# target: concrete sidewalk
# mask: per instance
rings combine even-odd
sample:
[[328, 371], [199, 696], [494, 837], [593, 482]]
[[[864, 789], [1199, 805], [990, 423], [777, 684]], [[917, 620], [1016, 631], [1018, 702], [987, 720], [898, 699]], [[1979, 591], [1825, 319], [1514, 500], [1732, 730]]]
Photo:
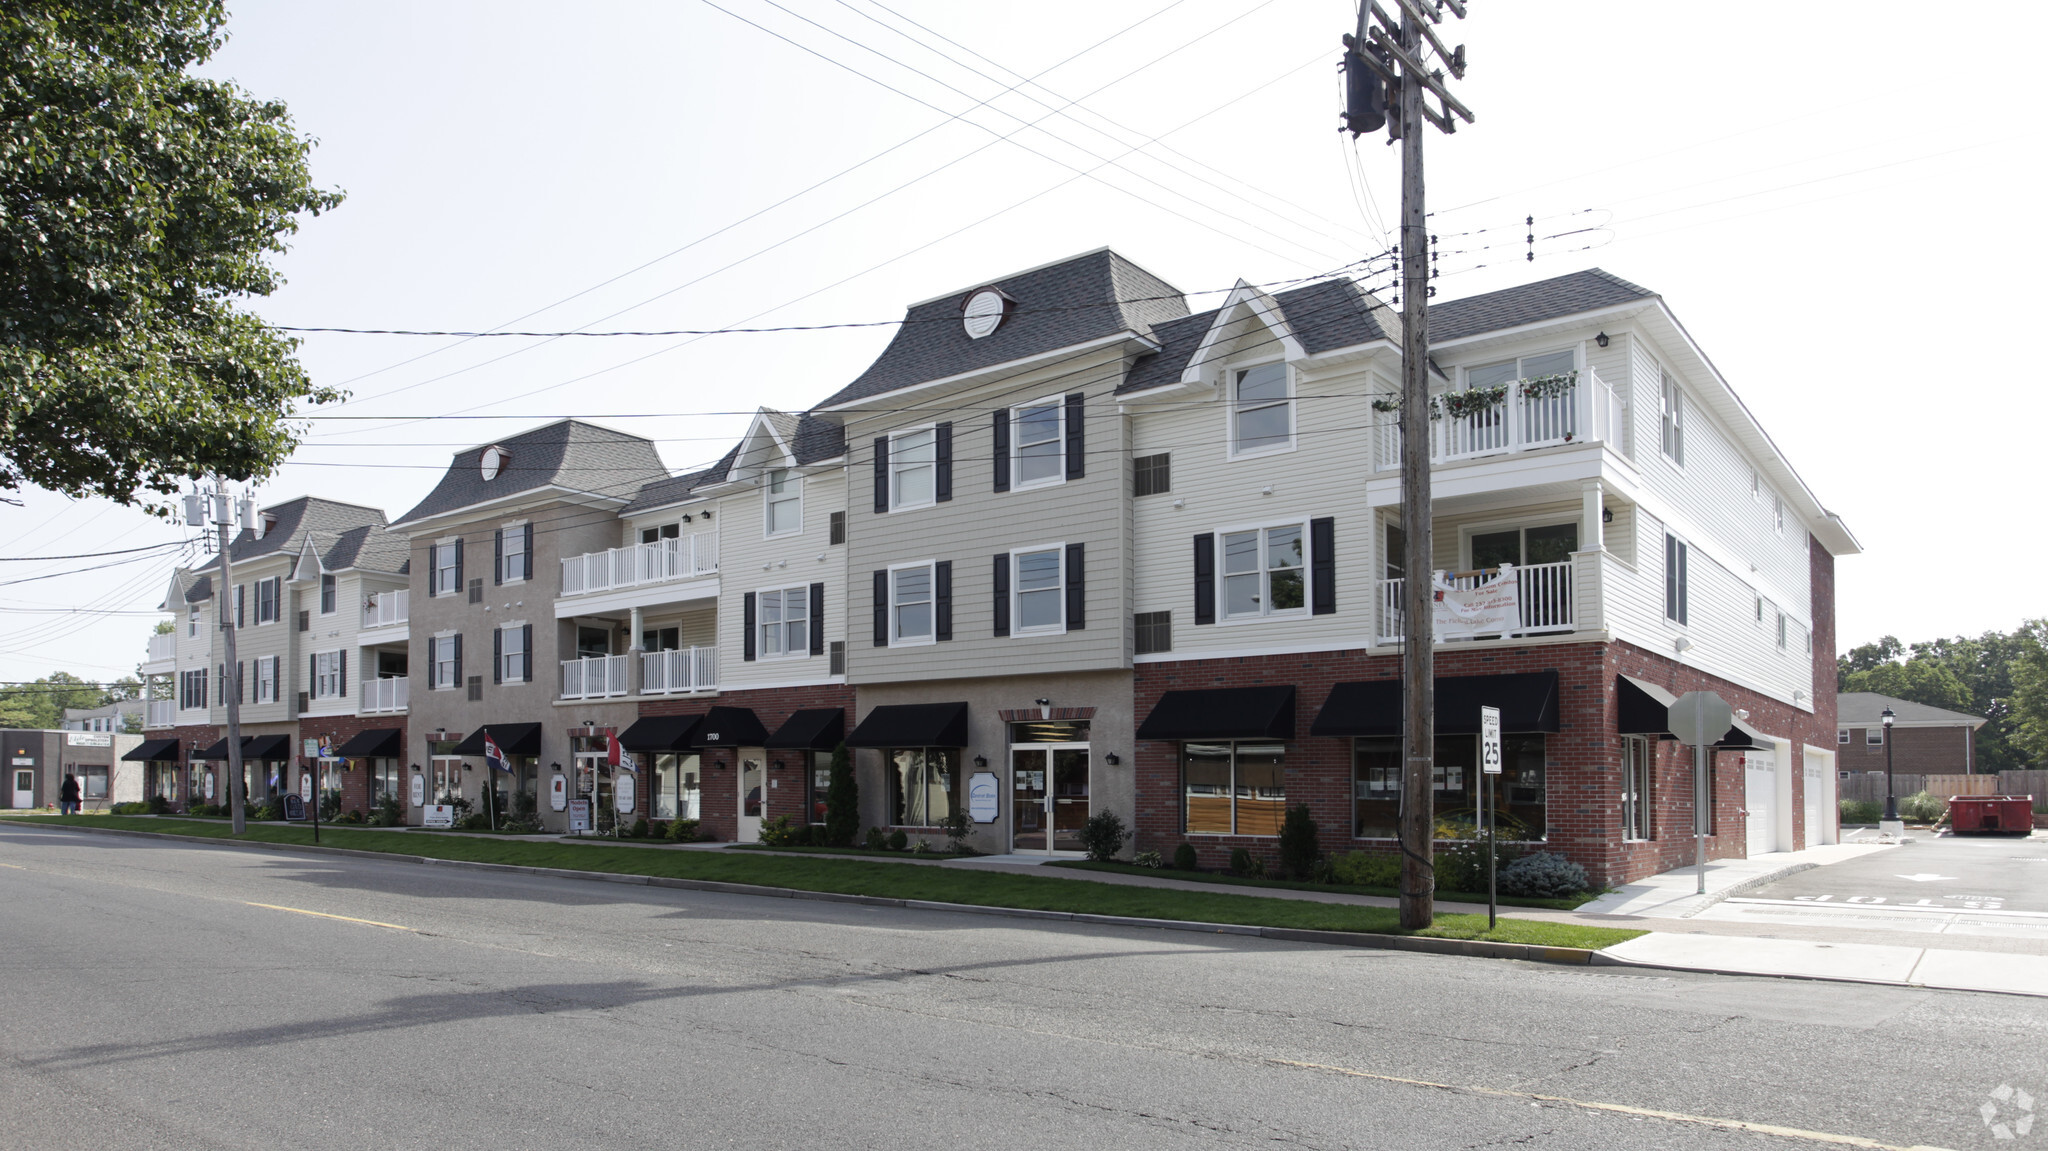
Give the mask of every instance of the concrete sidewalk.
[[1893, 848], [1894, 844], [1833, 844], [1792, 852], [1774, 852], [1751, 858], [1710, 861], [1706, 867], [1705, 895], [1699, 893], [1699, 871], [1690, 865], [1629, 883], [1579, 908], [1581, 914], [1622, 915], [1662, 919], [1688, 918], [1735, 893], [1763, 885], [1791, 873], [1837, 863]]

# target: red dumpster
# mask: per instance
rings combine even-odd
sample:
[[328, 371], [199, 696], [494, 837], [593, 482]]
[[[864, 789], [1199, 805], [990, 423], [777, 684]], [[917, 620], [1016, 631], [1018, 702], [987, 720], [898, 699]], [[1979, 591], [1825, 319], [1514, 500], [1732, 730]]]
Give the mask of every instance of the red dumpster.
[[2033, 828], [2032, 796], [1973, 795], [1969, 796], [1952, 796], [1949, 801], [1949, 812], [1954, 834], [2006, 834], [2029, 835]]

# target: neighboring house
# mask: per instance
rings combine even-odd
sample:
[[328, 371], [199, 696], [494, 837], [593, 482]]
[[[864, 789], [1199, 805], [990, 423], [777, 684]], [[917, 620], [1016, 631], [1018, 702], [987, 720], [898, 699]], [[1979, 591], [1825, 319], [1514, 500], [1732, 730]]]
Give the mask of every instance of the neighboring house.
[[1974, 740], [1976, 731], [1986, 723], [1986, 718], [1869, 692], [1844, 692], [1837, 697], [1838, 770], [1883, 772], [1887, 766], [1885, 729], [1881, 715], [1887, 707], [1895, 713], [1891, 733], [1892, 771], [1901, 774], [1970, 774], [1975, 772]]
[[[569, 419], [458, 453], [432, 493], [391, 526], [409, 540], [408, 607], [391, 616], [391, 580], [362, 577], [383, 622], [312, 637], [378, 666], [376, 698], [315, 693], [301, 722], [404, 714], [396, 756], [411, 820], [438, 795], [482, 801], [486, 733], [511, 763], [495, 801], [530, 794], [548, 828], [563, 828], [578, 797], [628, 818], [694, 818], [719, 838], [754, 839], [762, 819], [819, 820], [828, 752], [843, 738], [854, 752], [864, 823], [937, 842], [948, 816], [969, 812], [982, 851], [1071, 852], [1089, 815], [1111, 810], [1134, 828], [1136, 851], [1192, 844], [1211, 866], [1239, 847], [1270, 857], [1285, 809], [1306, 803], [1329, 851], [1392, 852], [1398, 814], [1402, 544], [1397, 406], [1401, 315], [1348, 280], [1271, 292], [1244, 283], [1199, 315], [1173, 287], [1105, 248], [915, 304], [877, 361], [806, 414], [759, 410], [738, 444], [710, 467], [670, 476], [647, 439]], [[1670, 737], [1664, 709], [1686, 690], [1714, 689], [1739, 710], [1715, 760], [1709, 851], [1719, 858], [1794, 848], [1835, 838], [1834, 558], [1860, 550], [1843, 523], [1820, 505], [1656, 293], [1596, 270], [1432, 306], [1432, 376], [1439, 393], [1497, 389], [1498, 407], [1432, 422], [1434, 565], [1451, 593], [1490, 581], [1518, 591], [1514, 613], [1465, 635], [1438, 631], [1437, 810], [1452, 828], [1475, 822], [1479, 706], [1502, 707], [1508, 769], [1494, 801], [1515, 838], [1575, 858], [1602, 884], [1661, 871], [1692, 858], [1690, 756]], [[173, 587], [187, 614], [151, 670], [206, 670], [203, 621], [219, 598], [202, 573]], [[293, 572], [301, 609], [315, 577], [350, 570], [317, 542]], [[638, 770], [613, 768], [614, 736]]]
[[62, 729], [69, 731], [109, 732], [131, 733], [141, 731], [145, 720], [146, 704], [142, 699], [120, 701], [94, 709], [65, 708]]
[[55, 807], [65, 775], [78, 778], [83, 811], [104, 811], [114, 803], [139, 801], [144, 797], [144, 767], [126, 758], [144, 740], [138, 735], [110, 731], [9, 729], [0, 731], [0, 753], [5, 759], [5, 778], [0, 780], [0, 807], [20, 809]]

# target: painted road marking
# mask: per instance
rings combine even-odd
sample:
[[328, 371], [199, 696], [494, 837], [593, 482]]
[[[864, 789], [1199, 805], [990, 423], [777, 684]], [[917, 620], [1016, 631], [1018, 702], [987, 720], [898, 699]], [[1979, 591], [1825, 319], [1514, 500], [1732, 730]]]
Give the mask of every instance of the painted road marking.
[[416, 932], [417, 929], [399, 925], [284, 906], [244, 901], [247, 906], [281, 911], [408, 932]]
[[1931, 873], [1919, 873], [1912, 875], [1899, 875], [1895, 877], [1915, 882], [1925, 882], [1953, 880], [1959, 878]]
[[1995, 900], [1969, 901], [1944, 904], [1921, 900], [1895, 903], [1885, 901], [1882, 897], [1859, 897], [1832, 903], [1833, 896], [1800, 896], [1788, 900], [1751, 897], [1731, 897], [1722, 902], [1731, 905], [1774, 906], [1843, 910], [1915, 912], [1962, 916], [1993, 916], [2024, 919], [2048, 919], [2048, 911], [2008, 910]]
[[1628, 1105], [1581, 1100], [1565, 1097], [1477, 1086], [1463, 1086], [1367, 1072], [1338, 1066], [1280, 1059], [1268, 1059], [1273, 1064], [1322, 1071], [1388, 1083], [1468, 1094], [1554, 1104], [1589, 1110], [1753, 1133], [1831, 1145], [1872, 1149], [1876, 1151], [1942, 1151], [1925, 1145], [1905, 1147], [1883, 1143], [1866, 1138], [1737, 1120], [1642, 1108]]

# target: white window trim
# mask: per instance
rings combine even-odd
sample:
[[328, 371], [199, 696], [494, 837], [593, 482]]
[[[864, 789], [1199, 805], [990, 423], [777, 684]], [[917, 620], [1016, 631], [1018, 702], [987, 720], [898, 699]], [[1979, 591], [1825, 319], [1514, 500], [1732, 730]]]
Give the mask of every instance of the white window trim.
[[[1011, 638], [1065, 635], [1068, 630], [1065, 613], [1066, 589], [1069, 579], [1065, 564], [1066, 542], [1011, 549], [1010, 554], [1009, 592], [1010, 632]], [[1045, 625], [1029, 628], [1021, 626], [1020, 598], [1022, 593], [1019, 560], [1022, 555], [1042, 553], [1049, 550], [1054, 552], [1058, 563], [1058, 578], [1054, 587], [1059, 608], [1059, 622], [1057, 626]]]
[[1542, 517], [1530, 518], [1526, 515], [1519, 518], [1510, 518], [1462, 524], [1459, 528], [1459, 555], [1467, 570], [1475, 567], [1472, 561], [1472, 539], [1479, 534], [1494, 534], [1514, 529], [1521, 534], [1520, 546], [1526, 554], [1526, 532], [1531, 529], [1567, 526], [1582, 527], [1576, 515], [1547, 519]]
[[[1311, 585], [1314, 557], [1309, 517], [1278, 516], [1250, 524], [1217, 528], [1213, 534], [1216, 611], [1216, 626], [1236, 626], [1310, 617], [1313, 609], [1313, 589]], [[1270, 600], [1268, 570], [1264, 565], [1266, 544], [1263, 533], [1272, 528], [1298, 525], [1301, 529], [1304, 547], [1302, 570], [1304, 585], [1304, 605], [1298, 609], [1269, 610], [1264, 606]], [[1260, 531], [1261, 614], [1228, 616], [1226, 605], [1225, 536], [1248, 531]]]
[[1778, 651], [1782, 654], [1789, 650], [1789, 640], [1790, 618], [1784, 611], [1780, 610], [1776, 612], [1777, 625], [1775, 642]]
[[[440, 586], [438, 576], [442, 566], [438, 563], [443, 547], [452, 548], [459, 537], [451, 536], [433, 542], [430, 546], [429, 565], [434, 577], [437, 589], [431, 598], [438, 598], [455, 595], [463, 589], [449, 586]], [[452, 577], [455, 573], [455, 567], [452, 563], [449, 568]]]
[[[345, 649], [332, 649], [312, 653], [316, 662], [314, 682], [309, 685], [311, 700], [332, 700], [346, 698], [341, 690], [340, 673], [340, 658]], [[323, 675], [318, 669], [318, 661], [324, 658], [328, 660], [328, 670], [324, 676], [332, 681], [335, 690], [326, 693], [320, 688]]]
[[196, 638], [200, 633], [202, 621], [202, 610], [197, 606], [190, 606], [187, 612], [187, 638]]
[[1753, 466], [1749, 470], [1750, 474], [1752, 499], [1761, 504], [1763, 497], [1764, 487], [1759, 469]]
[[[1680, 632], [1688, 632], [1692, 625], [1670, 615], [1669, 591], [1673, 576], [1667, 544], [1659, 547], [1659, 560], [1665, 566], [1658, 586], [1660, 602], [1660, 618], [1667, 629]], [[1691, 587], [1690, 554], [1692, 547], [1690, 540], [1667, 524], [1662, 534], [1670, 540], [1674, 540], [1687, 554], [1685, 584], [1680, 590], [1682, 597], [1678, 606], [1688, 622], [1690, 615], [1690, 591]]]
[[[1030, 490], [1064, 484], [1067, 476], [1066, 441], [1067, 437], [1065, 395], [1056, 395], [1012, 406], [1008, 413], [1010, 421], [1010, 449], [1011, 491]], [[1020, 462], [1023, 458], [1018, 415], [1023, 409], [1050, 406], [1054, 409], [1058, 429], [1053, 441], [1059, 448], [1059, 464], [1052, 477], [1028, 481], [1022, 480]]]
[[1847, 745], [1852, 743], [1850, 729], [1846, 728], [1838, 728], [1838, 745]]
[[[452, 640], [459, 632], [454, 629], [435, 633], [429, 637], [429, 662], [435, 682], [432, 691], [457, 691], [462, 685], [443, 680], [438, 676], [439, 664], [439, 644], [444, 640]], [[453, 654], [451, 648], [450, 673], [449, 679], [454, 679]]]
[[[754, 589], [756, 597], [755, 645], [756, 659], [762, 661], [780, 661], [810, 658], [810, 593], [808, 584], [789, 586], [779, 585]], [[800, 592], [800, 601], [805, 607], [805, 639], [799, 650], [770, 653], [765, 642], [765, 623], [761, 617], [766, 595], [772, 592], [782, 594], [785, 606], [788, 592]], [[891, 608], [891, 632], [893, 638], [894, 620], [894, 584], [892, 567], [890, 586]], [[786, 617], [775, 626], [787, 627]]]
[[[252, 610], [254, 626], [260, 627], [281, 622], [283, 615], [283, 606], [282, 601], [283, 577], [273, 576], [254, 581], [256, 588]], [[274, 587], [275, 593], [272, 602], [273, 615], [267, 619], [263, 618], [263, 589], [266, 585]]]
[[[1686, 415], [1685, 388], [1678, 376], [1658, 364], [1660, 392], [1658, 413], [1660, 453], [1665, 460], [1682, 473], [1685, 468], [1684, 460]], [[1663, 434], [1667, 397], [1675, 417], [1674, 422], [1677, 453], [1673, 454]]]
[[[937, 642], [937, 613], [936, 560], [929, 559], [915, 562], [888, 566], [888, 616], [889, 648], [932, 645]], [[902, 638], [898, 633], [898, 626], [896, 586], [898, 571], [924, 569], [929, 573], [930, 583], [931, 627], [929, 633], [921, 637]]]
[[[1223, 373], [1226, 459], [1232, 461], [1257, 458], [1294, 452], [1298, 446], [1298, 415], [1297, 374], [1292, 364], [1287, 364], [1280, 355], [1228, 364]], [[1288, 435], [1285, 443], [1241, 452], [1237, 446], [1237, 389], [1240, 373], [1275, 362], [1283, 363], [1288, 415]]]
[[1885, 729], [1880, 725], [1865, 727], [1865, 746], [1882, 746], [1885, 741]]
[[1772, 497], [1772, 502], [1774, 526], [1775, 533], [1781, 538], [1785, 535], [1786, 513], [1784, 496], [1773, 490]]
[[[524, 529], [529, 521], [523, 519], [501, 525], [499, 530], [503, 532], [503, 539], [508, 540], [518, 539], [521, 547], [522, 565], [522, 574], [516, 578], [507, 575], [501, 581], [503, 585], [523, 584], [531, 577], [527, 573], [531, 572], [534, 566], [531, 554], [525, 551], [525, 536]], [[498, 562], [502, 567], [502, 558]]]
[[[498, 642], [499, 654], [497, 658], [498, 666], [494, 669], [501, 681], [507, 683], [524, 682], [532, 678], [530, 674], [533, 663], [531, 651], [522, 650], [521, 654], [526, 666], [523, 670], [528, 673], [516, 679], [506, 672], [504, 661], [508, 654], [504, 649], [504, 642], [502, 638]], [[506, 633], [521, 637], [523, 646], [523, 630], [529, 621], [517, 620], [499, 624], [497, 630], [501, 633]]]
[[[763, 506], [763, 539], [770, 539], [801, 535], [804, 523], [804, 476], [793, 468], [783, 469], [771, 469], [762, 475]], [[776, 501], [773, 491], [773, 474], [776, 470], [784, 472], [787, 478], [785, 483], [794, 485], [797, 507], [796, 526], [779, 532], [772, 530], [773, 506]], [[892, 468], [891, 483], [893, 496], [894, 473]]]
[[[889, 465], [889, 513], [916, 510], [937, 505], [937, 422], [905, 429], [889, 434], [890, 452]], [[902, 503], [898, 501], [898, 475], [902, 466], [897, 448], [897, 441], [924, 432], [930, 432], [933, 437], [933, 462], [929, 465], [932, 469], [933, 481], [931, 498], [917, 503]]]
[[[254, 704], [275, 703], [279, 701], [279, 656], [257, 658], [251, 662], [251, 697]], [[265, 669], [269, 674], [266, 695]]]

